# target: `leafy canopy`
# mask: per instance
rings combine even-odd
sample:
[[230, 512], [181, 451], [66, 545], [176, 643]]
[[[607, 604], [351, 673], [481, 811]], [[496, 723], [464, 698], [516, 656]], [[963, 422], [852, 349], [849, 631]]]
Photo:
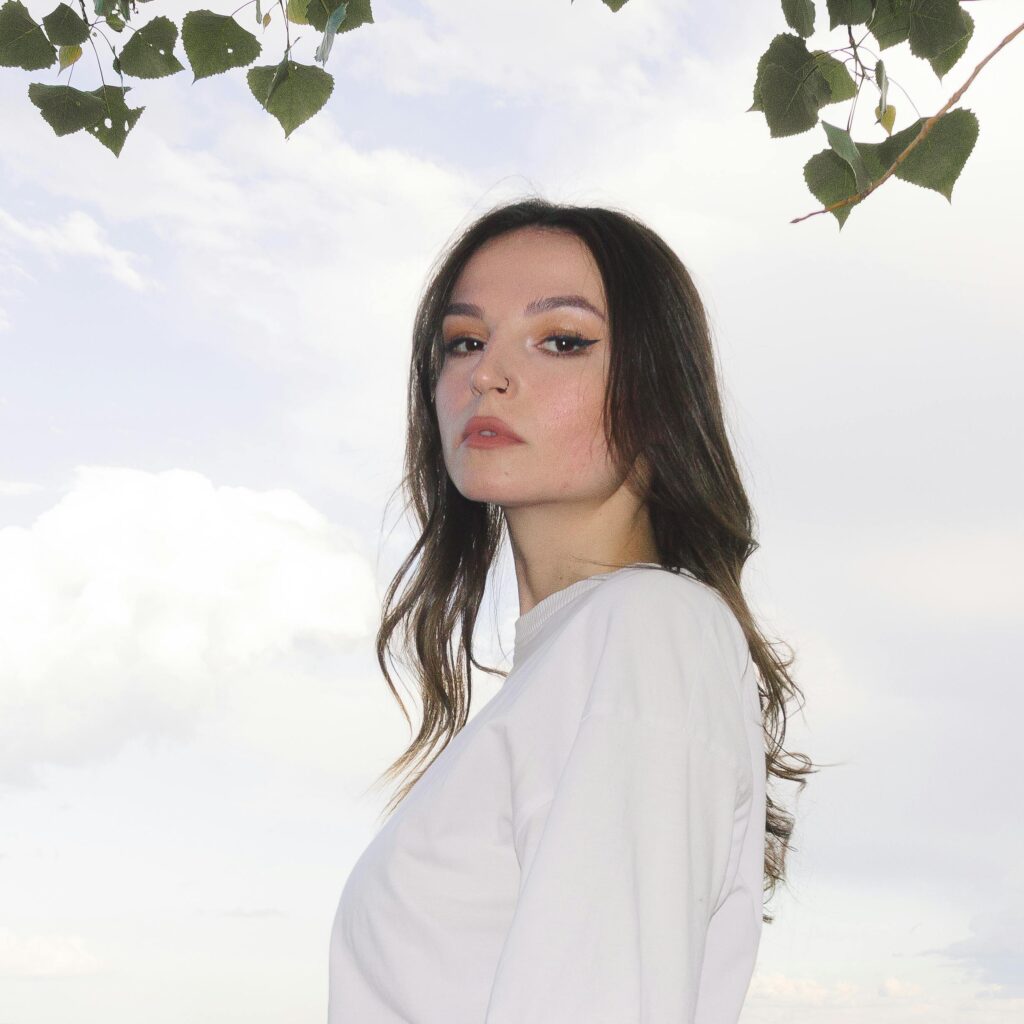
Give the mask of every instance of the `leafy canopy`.
[[[898, 108], [889, 99], [891, 79], [884, 61], [864, 45], [869, 35], [880, 53], [906, 41], [913, 56], [928, 62], [940, 82], [964, 54], [974, 31], [974, 19], [961, 5], [971, 0], [824, 0], [829, 32], [844, 28], [849, 44], [829, 50], [807, 48], [819, 13], [813, 0], [781, 0], [781, 12], [790, 31], [775, 36], [757, 62], [750, 112], [762, 113], [772, 138], [796, 135], [821, 125], [828, 145], [805, 162], [803, 173], [809, 191], [825, 206], [813, 213], [832, 212], [841, 228], [854, 207], [892, 175], [951, 198], [952, 190], [977, 140], [979, 125], [973, 110], [952, 107], [984, 64], [1024, 28], [1019, 25], [976, 69], [968, 80], [934, 116], [918, 117], [894, 134]], [[175, 54], [179, 28], [167, 16], [157, 15], [136, 30], [129, 23], [143, 0], [95, 0], [92, 21], [83, 0], [78, 0], [81, 14], [62, 1], [37, 24], [20, 0], [6, 0], [0, 7], [0, 66], [37, 70], [58, 64], [58, 74], [69, 68], [68, 83], [88, 41], [100, 63], [93, 38], [98, 35], [108, 44], [119, 85], [107, 85], [100, 66], [100, 86], [87, 91], [66, 85], [30, 83], [27, 96], [58, 137], [85, 130], [117, 156], [145, 108], [128, 106], [126, 79], [160, 79], [186, 70]], [[322, 109], [333, 93], [334, 79], [325, 69], [336, 36], [374, 23], [370, 0], [276, 0], [285, 28], [285, 50], [277, 63], [255, 64], [263, 49], [260, 40], [233, 17], [205, 9], [189, 11], [181, 21], [181, 45], [195, 82], [239, 68], [247, 68], [246, 81], [253, 98], [282, 126], [285, 138]], [[855, 140], [851, 135], [855, 106], [866, 84], [878, 95], [874, 113], [880, 140]], [[311, 63], [296, 61], [291, 54], [290, 24], [309, 26], [322, 34]], [[821, 117], [823, 109], [852, 100], [845, 128]], [[256, 24], [265, 30], [272, 20], [271, 11], [261, 11], [261, 0], [248, 0], [239, 10], [254, 4]], [[119, 49], [110, 42], [103, 29], [122, 34], [127, 26], [133, 30]], [[612, 14], [621, 10], [628, 0], [601, 0]]]

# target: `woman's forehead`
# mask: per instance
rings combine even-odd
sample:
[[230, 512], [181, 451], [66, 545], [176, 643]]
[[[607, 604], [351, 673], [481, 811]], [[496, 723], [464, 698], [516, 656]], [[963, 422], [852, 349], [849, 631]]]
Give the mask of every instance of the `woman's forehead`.
[[507, 237], [503, 236], [488, 243], [474, 254], [463, 269], [453, 287], [451, 299], [442, 315], [463, 315], [481, 318], [502, 313], [536, 315], [561, 307], [571, 307], [602, 319], [607, 319], [604, 291], [599, 270], [589, 251], [577, 236], [570, 236], [568, 248], [564, 240], [541, 239], [527, 243], [512, 241], [503, 246]]

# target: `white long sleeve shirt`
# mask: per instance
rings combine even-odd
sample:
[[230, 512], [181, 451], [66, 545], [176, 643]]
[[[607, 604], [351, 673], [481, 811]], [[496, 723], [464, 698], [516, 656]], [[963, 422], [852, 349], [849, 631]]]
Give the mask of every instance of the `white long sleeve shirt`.
[[717, 591], [689, 575], [632, 566], [584, 579], [546, 597], [516, 621], [513, 666], [498, 692], [454, 737], [374, 837], [350, 873], [340, 898], [330, 937], [328, 1024], [736, 1024], [753, 972], [762, 924], [765, 811], [765, 768], [761, 713], [752, 659], [739, 623]]

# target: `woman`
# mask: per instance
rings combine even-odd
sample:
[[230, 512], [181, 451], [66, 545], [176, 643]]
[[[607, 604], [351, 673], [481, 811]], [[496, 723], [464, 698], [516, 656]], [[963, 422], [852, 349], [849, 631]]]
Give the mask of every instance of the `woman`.
[[[755, 548], [751, 512], [726, 435], [706, 314], [686, 268], [661, 238], [626, 213], [525, 199], [490, 211], [461, 233], [432, 277], [415, 318], [405, 483], [423, 532], [388, 591], [377, 647], [381, 669], [405, 714], [383, 656], [400, 625], [422, 694], [423, 722], [415, 741], [384, 775], [389, 778], [441, 746], [387, 807], [394, 812], [354, 866], [339, 902], [330, 947], [329, 1024], [735, 1024], [750, 983], [763, 920], [763, 894], [781, 880], [793, 822], [765, 793], [768, 775], [800, 782], [814, 768], [802, 754], [789, 766], [774, 731], [797, 687], [751, 617], [740, 586], [741, 568]], [[468, 722], [472, 686], [473, 632], [486, 581], [507, 529], [517, 577], [519, 604], [512, 667], [499, 692]], [[410, 571], [413, 578], [395, 605], [396, 587]]]

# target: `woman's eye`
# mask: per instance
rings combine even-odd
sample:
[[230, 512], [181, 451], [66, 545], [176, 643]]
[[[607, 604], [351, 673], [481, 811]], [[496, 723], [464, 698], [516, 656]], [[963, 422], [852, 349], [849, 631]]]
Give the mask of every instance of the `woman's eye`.
[[[556, 350], [544, 349], [548, 353], [557, 357], [580, 355], [585, 353], [586, 349], [595, 344], [600, 339], [588, 339], [579, 334], [573, 333], [565, 333], [547, 336], [541, 344], [556, 343]], [[456, 348], [463, 343], [480, 343], [480, 339], [468, 336], [463, 336], [448, 341], [444, 346], [445, 354], [459, 357], [471, 354], [467, 351], [457, 351]], [[558, 349], [560, 343], [573, 346], [567, 349]]]
[[464, 342], [478, 342], [479, 339], [468, 337], [459, 337], [451, 340], [444, 344], [443, 348], [446, 355], [463, 356], [469, 354], [466, 352], [456, 352], [454, 348]]
[[557, 344], [562, 342], [571, 344], [573, 347], [567, 350], [556, 351], [552, 354], [559, 355], [571, 355], [584, 354], [587, 349], [600, 339], [586, 339], [581, 335], [573, 333], [554, 335], [545, 338], [544, 343], [555, 342], [557, 349]]

